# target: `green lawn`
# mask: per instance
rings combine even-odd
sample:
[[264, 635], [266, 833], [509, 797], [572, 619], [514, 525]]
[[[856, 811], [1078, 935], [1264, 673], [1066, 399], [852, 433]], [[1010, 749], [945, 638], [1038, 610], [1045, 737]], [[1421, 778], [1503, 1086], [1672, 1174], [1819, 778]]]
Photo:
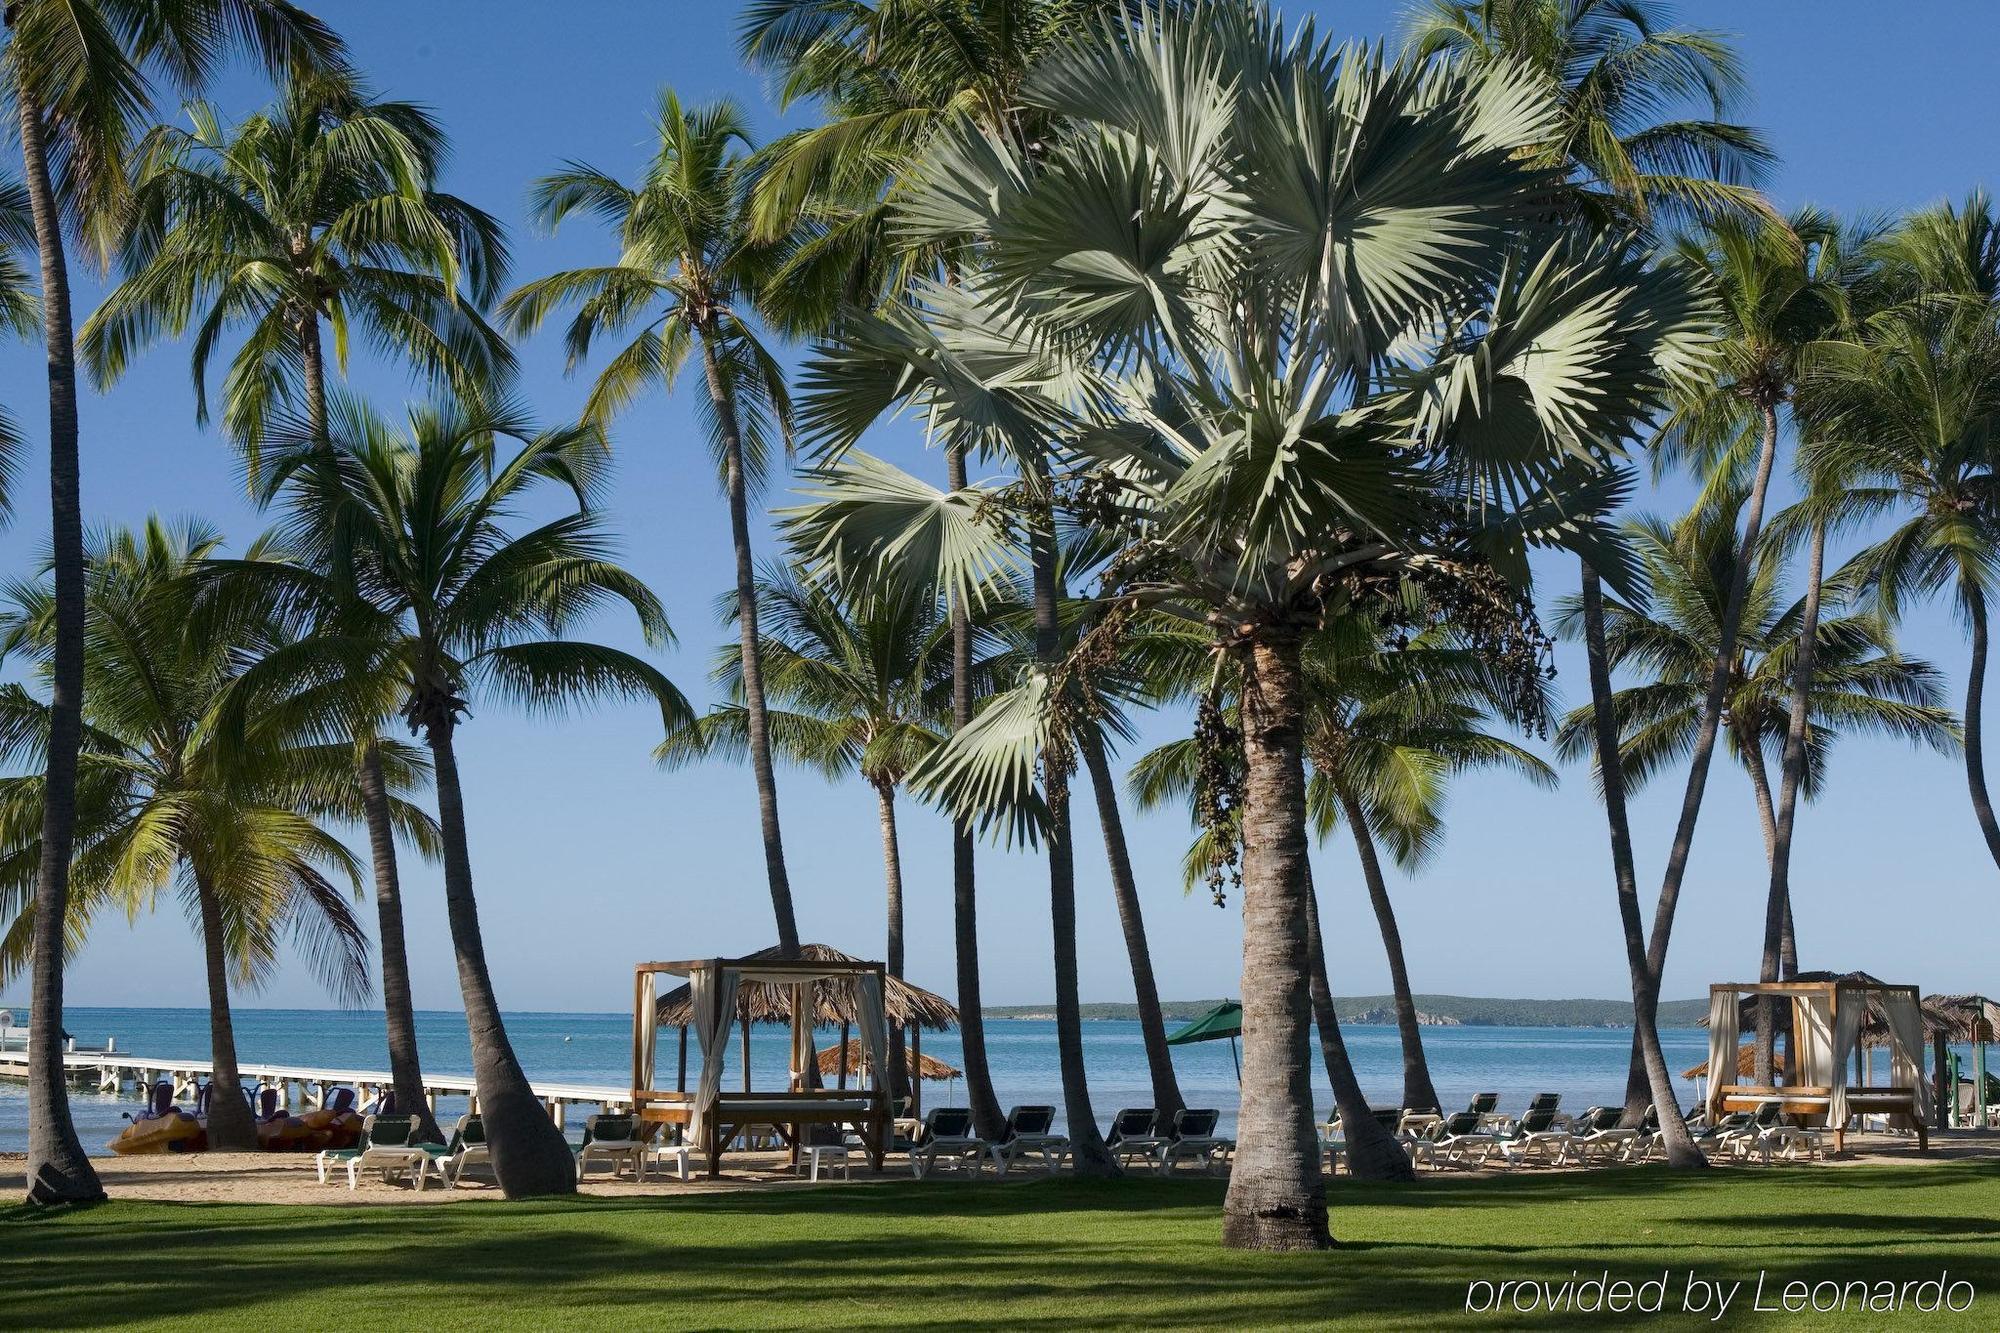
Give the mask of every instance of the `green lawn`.
[[[2000, 1327], [2000, 1164], [1958, 1163], [1925, 1168], [1719, 1170], [1691, 1180], [1655, 1169], [1473, 1180], [1435, 1177], [1411, 1187], [1334, 1186], [1336, 1252], [1295, 1256], [1225, 1254], [1219, 1247], [1220, 1182], [1198, 1181], [879, 1184], [648, 1199], [354, 1208], [118, 1203], [49, 1217], [16, 1210], [0, 1222], [0, 1319], [9, 1327], [70, 1328], [222, 1321], [232, 1326], [322, 1329], [548, 1327], [1233, 1327], [1601, 1327], [1608, 1315], [1466, 1315], [1468, 1281], [1610, 1275], [1636, 1281], [1670, 1273], [1661, 1327], [1692, 1326], [1679, 1312], [1688, 1269], [1705, 1279], [1746, 1280], [1728, 1323], [1749, 1306], [1760, 1268], [1770, 1304], [1785, 1281], [1968, 1279], [1978, 1294], [1967, 1314], [1904, 1315], [1925, 1328]], [[1761, 1316], [1756, 1325], [1881, 1327], [1886, 1316], [1856, 1312], [1846, 1318]]]

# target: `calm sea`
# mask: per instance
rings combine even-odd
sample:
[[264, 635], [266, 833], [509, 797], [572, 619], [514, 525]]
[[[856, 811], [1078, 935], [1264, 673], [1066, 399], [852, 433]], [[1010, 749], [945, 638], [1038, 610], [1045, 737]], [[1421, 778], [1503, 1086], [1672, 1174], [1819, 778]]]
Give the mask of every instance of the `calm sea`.
[[[1462, 1106], [1476, 1091], [1499, 1091], [1503, 1107], [1518, 1107], [1537, 1091], [1558, 1091], [1571, 1109], [1622, 1099], [1630, 1036], [1622, 1029], [1438, 1027], [1423, 1032], [1434, 1080], [1447, 1106]], [[234, 1015], [240, 1060], [357, 1071], [387, 1069], [382, 1015], [363, 1011], [243, 1009]], [[510, 1038], [531, 1079], [624, 1087], [629, 1081], [630, 1015], [518, 1013], [507, 1017]], [[114, 1036], [119, 1051], [154, 1057], [206, 1059], [209, 1049], [205, 1009], [70, 1009], [64, 1024], [80, 1043], [95, 1046]], [[988, 1020], [987, 1031], [992, 1074], [1002, 1103], [1050, 1103], [1062, 1109], [1053, 1022], [1033, 1020]], [[1093, 1108], [1101, 1124], [1121, 1107], [1149, 1104], [1150, 1088], [1139, 1027], [1133, 1022], [1097, 1021], [1083, 1024]], [[1181, 1091], [1190, 1105], [1219, 1107], [1232, 1121], [1238, 1095], [1229, 1041], [1174, 1048]], [[1378, 1105], [1400, 1101], [1401, 1054], [1394, 1028], [1349, 1026], [1343, 1031], [1363, 1088]], [[463, 1015], [435, 1010], [418, 1014], [420, 1048], [427, 1071], [464, 1074], [472, 1068]], [[138, 1101], [77, 1092], [71, 1100], [82, 1138], [93, 1152], [101, 1152]], [[786, 1044], [779, 1028], [753, 1030], [753, 1079], [758, 1087], [784, 1086]], [[0, 1152], [25, 1149], [25, 1088], [0, 1082]], [[1706, 1032], [1686, 1029], [1662, 1032], [1670, 1065], [1677, 1071], [1706, 1059]], [[925, 1034], [923, 1052], [957, 1066], [960, 1053], [957, 1033]], [[963, 1100], [963, 1084], [955, 1081], [926, 1087], [927, 1105]], [[659, 1055], [663, 1081], [670, 1079], [676, 1052], [672, 1034], [664, 1032]], [[1314, 1081], [1321, 1111], [1332, 1105], [1322, 1069], [1315, 1062]], [[1682, 1085], [1684, 1105], [1696, 1096], [1692, 1083]], [[732, 1067], [725, 1086], [739, 1086], [740, 1071]], [[821, 1046], [832, 1044], [836, 1033], [822, 1034]]]

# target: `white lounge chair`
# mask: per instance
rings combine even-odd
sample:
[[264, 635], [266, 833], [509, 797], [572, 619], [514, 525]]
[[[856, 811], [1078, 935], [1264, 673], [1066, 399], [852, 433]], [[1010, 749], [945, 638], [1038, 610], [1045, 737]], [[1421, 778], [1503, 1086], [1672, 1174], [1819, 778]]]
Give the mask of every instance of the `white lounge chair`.
[[1472, 1152], [1479, 1152], [1482, 1161], [1494, 1142], [1494, 1135], [1480, 1128], [1485, 1113], [1468, 1110], [1446, 1118], [1435, 1127], [1430, 1135], [1411, 1144], [1410, 1149], [1414, 1164], [1422, 1165], [1427, 1163], [1436, 1167], [1467, 1159]]
[[455, 1124], [443, 1154], [436, 1158], [434, 1167], [449, 1188], [455, 1188], [461, 1183], [464, 1172], [469, 1168], [491, 1169], [490, 1149], [484, 1134], [482, 1119], [476, 1115], [463, 1115]]
[[1157, 1114], [1154, 1108], [1123, 1108], [1115, 1114], [1105, 1140], [1106, 1146], [1121, 1165], [1129, 1166], [1141, 1163], [1157, 1167], [1157, 1153], [1170, 1140], [1156, 1131]]
[[1492, 1140], [1483, 1150], [1480, 1159], [1483, 1164], [1496, 1149], [1506, 1165], [1517, 1165], [1540, 1157], [1550, 1160], [1558, 1160], [1571, 1137], [1568, 1128], [1557, 1126], [1558, 1111], [1545, 1106], [1528, 1111], [1513, 1128], [1504, 1133], [1493, 1135]]
[[414, 1173], [415, 1188], [422, 1190], [429, 1171], [431, 1154], [422, 1146], [413, 1142], [415, 1119], [407, 1116], [370, 1116], [364, 1120], [360, 1140], [353, 1149], [326, 1150], [317, 1155], [316, 1165], [319, 1181], [325, 1183], [332, 1168], [344, 1162], [350, 1190], [357, 1190], [361, 1174], [371, 1169], [381, 1169], [385, 1182], [393, 1181], [408, 1173]]
[[1163, 1174], [1171, 1173], [1177, 1161], [1200, 1161], [1205, 1172], [1213, 1173], [1219, 1164], [1226, 1167], [1235, 1148], [1235, 1141], [1215, 1134], [1220, 1112], [1212, 1109], [1184, 1109], [1175, 1114], [1172, 1136], [1156, 1151], [1157, 1168]]
[[968, 1170], [976, 1178], [983, 1164], [992, 1157], [993, 1145], [973, 1133], [971, 1111], [964, 1107], [935, 1107], [925, 1117], [923, 1138], [910, 1149], [909, 1159], [913, 1175], [919, 1179], [944, 1170]]
[[576, 1167], [579, 1182], [584, 1179], [593, 1160], [610, 1163], [614, 1179], [624, 1167], [631, 1167], [635, 1181], [643, 1181], [648, 1145], [640, 1138], [635, 1118], [628, 1114], [597, 1114], [586, 1118], [582, 1143], [576, 1150]]
[[1053, 1132], [1055, 1110], [1053, 1106], [1035, 1106], [1016, 1106], [1009, 1112], [1004, 1138], [990, 1147], [997, 1174], [1004, 1175], [1013, 1163], [1038, 1156], [1045, 1171], [1055, 1172], [1071, 1150], [1068, 1137]]

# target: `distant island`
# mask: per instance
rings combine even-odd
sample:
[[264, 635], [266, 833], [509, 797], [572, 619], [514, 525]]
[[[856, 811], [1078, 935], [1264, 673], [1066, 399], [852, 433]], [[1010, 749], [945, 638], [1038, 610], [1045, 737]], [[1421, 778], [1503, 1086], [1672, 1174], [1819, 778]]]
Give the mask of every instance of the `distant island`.
[[[1633, 1021], [1630, 1001], [1597, 999], [1544, 1000], [1470, 997], [1419, 993], [1413, 996], [1420, 1023], [1431, 1026], [1488, 1026], [1598, 1028], [1629, 1028]], [[1336, 997], [1333, 1004], [1342, 1022], [1357, 1026], [1389, 1026], [1396, 1022], [1392, 995]], [[1694, 1027], [1707, 1012], [1706, 1000], [1662, 1001], [1658, 1017], [1662, 1027]], [[1225, 1001], [1219, 998], [1162, 1002], [1162, 1009], [1169, 1023], [1190, 1022]], [[1132, 1003], [1084, 1003], [1080, 1010], [1085, 1020], [1136, 1020], [1138, 1011]], [[988, 1018], [1053, 1019], [1052, 1005], [988, 1007], [983, 1011]]]

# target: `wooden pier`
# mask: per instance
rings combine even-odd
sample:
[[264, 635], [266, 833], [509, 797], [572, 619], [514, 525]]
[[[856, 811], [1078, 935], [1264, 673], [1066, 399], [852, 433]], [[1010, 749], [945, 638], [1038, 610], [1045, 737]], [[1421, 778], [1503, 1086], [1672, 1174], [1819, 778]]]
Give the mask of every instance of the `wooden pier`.
[[[105, 1049], [67, 1050], [63, 1059], [71, 1086], [107, 1095], [122, 1095], [129, 1085], [142, 1099], [146, 1089], [161, 1080], [171, 1081], [176, 1099], [192, 1099], [199, 1085], [213, 1073], [210, 1061], [147, 1057]], [[363, 1104], [394, 1085], [391, 1075], [385, 1071], [327, 1069], [239, 1062], [239, 1075], [246, 1087], [262, 1084], [279, 1089], [281, 1104], [294, 1111], [321, 1109], [334, 1088], [352, 1086]], [[536, 1081], [530, 1085], [558, 1125], [565, 1124], [570, 1106], [589, 1106], [612, 1112], [631, 1109], [631, 1089]], [[441, 1098], [464, 1097], [477, 1112], [477, 1089], [470, 1075], [424, 1075], [424, 1093], [434, 1113]], [[25, 1081], [27, 1073], [26, 1051], [0, 1048], [0, 1078]]]

